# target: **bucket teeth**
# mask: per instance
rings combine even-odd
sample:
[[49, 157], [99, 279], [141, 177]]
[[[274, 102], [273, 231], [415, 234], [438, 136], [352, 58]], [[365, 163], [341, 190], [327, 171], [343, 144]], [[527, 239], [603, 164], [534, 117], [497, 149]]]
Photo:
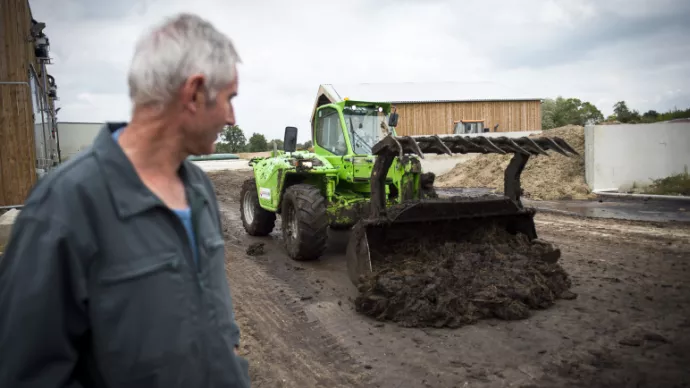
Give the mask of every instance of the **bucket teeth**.
[[554, 137], [553, 140], [560, 146], [567, 151], [571, 153], [579, 156], [580, 154], [574, 149], [563, 139], [559, 137]]
[[444, 153], [450, 155], [452, 155], [452, 151], [450, 150], [439, 136], [435, 135], [430, 137], [431, 140], [430, 143], [426, 148], [433, 150], [436, 153]]
[[485, 137], [481, 137], [477, 139], [479, 141], [481, 145], [485, 146], [485, 150], [488, 147], [491, 151], [487, 150], [488, 153], [491, 153], [492, 151], [496, 153], [503, 154], [508, 153], [503, 149], [494, 144], [490, 138]]
[[551, 150], [568, 157], [580, 154], [563, 139], [559, 137], [538, 137], [534, 138], [524, 137], [517, 138], [477, 136], [461, 136], [457, 135], [443, 136], [434, 135], [430, 136], [402, 136], [396, 137], [388, 135], [373, 147], [372, 152], [377, 155], [386, 152], [396, 153], [400, 157], [405, 154], [415, 154], [423, 158], [423, 154], [459, 154], [473, 153], [522, 154], [526, 156], [537, 155], [548, 155], [547, 151]]
[[536, 152], [543, 155], [548, 155], [545, 150], [538, 145], [535, 141], [527, 137], [523, 138], [527, 140], [525, 146], [531, 150], [532, 152]]

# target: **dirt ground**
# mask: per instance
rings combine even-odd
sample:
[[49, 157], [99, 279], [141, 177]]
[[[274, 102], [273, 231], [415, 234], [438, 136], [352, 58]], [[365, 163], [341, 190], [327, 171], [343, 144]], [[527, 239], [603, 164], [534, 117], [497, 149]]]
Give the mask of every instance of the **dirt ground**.
[[328, 251], [319, 261], [306, 263], [292, 262], [282, 250], [279, 221], [271, 237], [253, 238], [245, 233], [240, 222], [238, 197], [241, 183], [250, 172], [221, 171], [209, 174], [214, 181], [223, 213], [227, 253], [227, 270], [242, 336], [241, 352], [248, 358], [254, 387], [681, 387], [690, 386], [690, 255], [690, 225], [582, 218], [544, 213], [536, 215], [538, 237], [556, 245], [563, 252], [559, 262], [570, 276], [575, 299], [557, 300], [548, 309], [532, 311], [529, 318], [511, 321], [485, 319], [453, 329], [413, 328], [378, 321], [356, 312], [353, 302], [359, 293], [348, 279], [343, 255], [349, 232], [331, 231]]

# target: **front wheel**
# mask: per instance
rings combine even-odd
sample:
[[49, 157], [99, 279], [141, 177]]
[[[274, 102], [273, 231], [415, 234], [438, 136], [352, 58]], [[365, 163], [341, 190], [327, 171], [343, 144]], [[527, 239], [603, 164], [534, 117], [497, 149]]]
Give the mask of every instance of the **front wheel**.
[[325, 199], [318, 188], [307, 184], [296, 184], [286, 189], [282, 201], [281, 217], [284, 241], [288, 256], [294, 260], [302, 261], [318, 259], [326, 249], [328, 233], [328, 223]]
[[271, 233], [274, 228], [276, 217], [275, 213], [266, 210], [261, 207], [258, 200], [258, 193], [256, 187], [256, 182], [253, 178], [245, 181], [241, 189], [240, 202], [240, 212], [243, 225], [248, 234], [255, 236], [265, 236]]

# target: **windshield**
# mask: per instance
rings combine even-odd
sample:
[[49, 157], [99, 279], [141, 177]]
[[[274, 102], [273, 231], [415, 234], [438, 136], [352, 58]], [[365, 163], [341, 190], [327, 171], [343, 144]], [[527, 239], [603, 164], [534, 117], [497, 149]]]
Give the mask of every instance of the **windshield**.
[[344, 106], [343, 113], [347, 130], [350, 136], [353, 148], [355, 154], [371, 154], [371, 148], [375, 144], [382, 138], [383, 130], [380, 124], [386, 120], [385, 114], [379, 111], [378, 107], [374, 106]]

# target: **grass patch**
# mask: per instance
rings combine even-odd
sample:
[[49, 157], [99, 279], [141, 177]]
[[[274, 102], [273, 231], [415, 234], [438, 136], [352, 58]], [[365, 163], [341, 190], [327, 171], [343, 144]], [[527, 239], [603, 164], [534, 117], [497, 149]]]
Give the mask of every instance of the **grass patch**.
[[651, 194], [668, 195], [677, 195], [690, 196], [690, 175], [686, 166], [684, 172], [659, 179], [653, 180], [652, 184], [647, 188], [647, 193]]

